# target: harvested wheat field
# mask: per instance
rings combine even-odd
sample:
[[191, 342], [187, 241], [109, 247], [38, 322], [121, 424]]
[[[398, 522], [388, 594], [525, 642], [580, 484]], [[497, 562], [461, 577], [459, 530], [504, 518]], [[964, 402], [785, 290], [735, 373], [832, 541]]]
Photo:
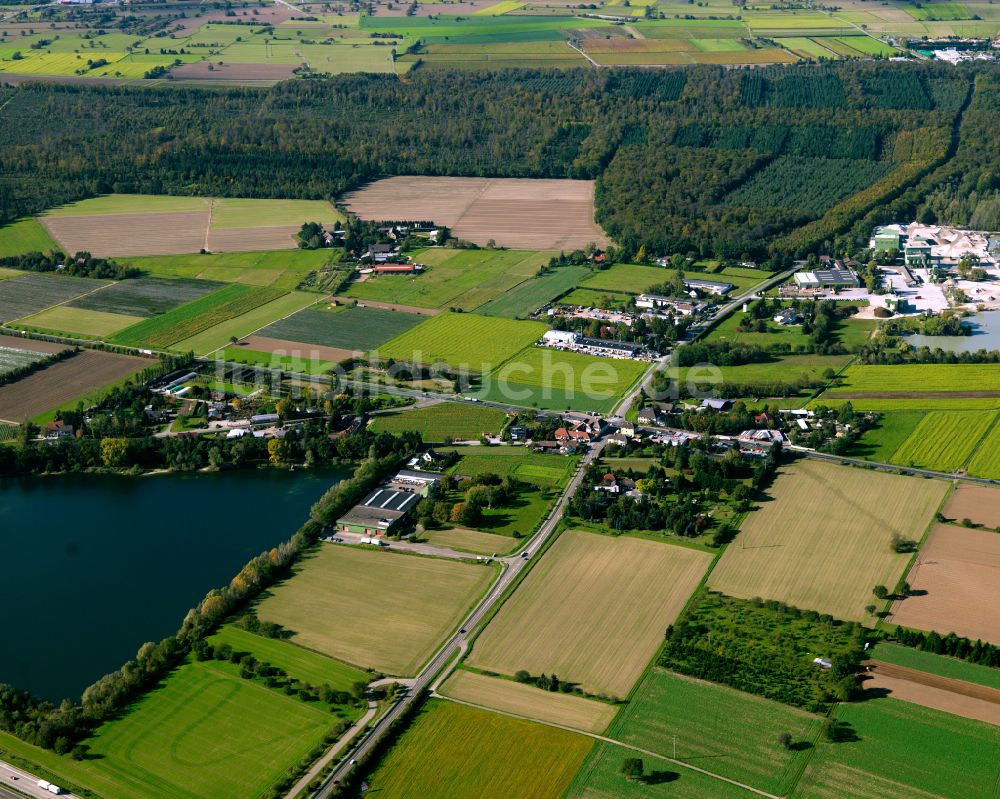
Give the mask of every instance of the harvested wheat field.
[[992, 528], [1000, 528], [1000, 489], [977, 485], [961, 484], [956, 489], [942, 510], [943, 516], [960, 522], [964, 519], [968, 519], [977, 524]]
[[212, 252], [236, 252], [281, 249], [290, 249], [296, 246], [294, 236], [302, 225], [293, 226], [267, 226], [248, 228], [212, 228], [208, 233], [206, 249]]
[[872, 589], [878, 584], [894, 587], [911, 557], [891, 550], [892, 534], [919, 541], [948, 489], [946, 482], [894, 475], [813, 461], [801, 461], [783, 470], [769, 492], [775, 498], [748, 515], [735, 541], [731, 543], [708, 579], [709, 588], [743, 599], [758, 597], [783, 601], [803, 609], [813, 610], [846, 620], [862, 621], [866, 618], [865, 607], [873, 602]]
[[207, 211], [193, 212], [46, 217], [42, 221], [56, 240], [69, 252], [87, 251], [98, 257], [157, 255], [195, 253], [204, 248], [208, 217]]
[[707, 553], [670, 544], [633, 538], [617, 538], [579, 531], [564, 532], [512, 595], [476, 642], [468, 662], [475, 667], [512, 675], [523, 669], [534, 675], [555, 673], [561, 680], [578, 683], [585, 691], [624, 697], [653, 657], [669, 624], [673, 623], [700, 581], [713, 557]]
[[938, 710], [1000, 726], [1000, 691], [992, 688], [879, 661], [870, 661], [866, 664], [871, 670], [865, 673], [863, 685], [865, 689], [888, 693], [891, 697]]
[[0, 387], [0, 420], [20, 423], [134, 373], [154, 363], [146, 359], [92, 350], [84, 350], [77, 354], [13, 383]]
[[936, 525], [907, 579], [914, 594], [893, 604], [891, 622], [909, 627], [946, 633], [954, 632], [958, 635], [1000, 644], [1000, 614], [996, 611], [1000, 602], [1000, 534], [948, 525]]
[[547, 722], [588, 732], [599, 733], [606, 729], [616, 715], [618, 708], [614, 705], [569, 694], [546, 691], [534, 686], [500, 678], [495, 678], [460, 668], [444, 684], [438, 692], [444, 696], [529, 719]]
[[491, 239], [503, 247], [534, 250], [567, 250], [583, 247], [591, 241], [605, 247], [609, 241], [594, 219], [594, 185], [593, 181], [520, 179], [503, 179], [411, 176], [389, 178], [375, 182], [344, 196], [341, 201], [353, 212], [363, 219], [388, 219], [426, 221], [449, 227], [456, 237], [484, 245]]

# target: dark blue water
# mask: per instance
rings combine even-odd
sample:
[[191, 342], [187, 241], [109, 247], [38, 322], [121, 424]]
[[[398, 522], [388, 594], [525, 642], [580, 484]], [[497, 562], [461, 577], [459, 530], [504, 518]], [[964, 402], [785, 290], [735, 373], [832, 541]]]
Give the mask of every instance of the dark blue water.
[[158, 640], [178, 629], [186, 613], [212, 588], [227, 584], [249, 558], [287, 539], [307, 518], [309, 509], [328, 487], [348, 475], [337, 471], [304, 471], [255, 470], [213, 474], [148, 476], [139, 478], [81, 475], [0, 480], [0, 620], [0, 680], [54, 701], [66, 697], [79, 698], [83, 689], [133, 656], [144, 642]]

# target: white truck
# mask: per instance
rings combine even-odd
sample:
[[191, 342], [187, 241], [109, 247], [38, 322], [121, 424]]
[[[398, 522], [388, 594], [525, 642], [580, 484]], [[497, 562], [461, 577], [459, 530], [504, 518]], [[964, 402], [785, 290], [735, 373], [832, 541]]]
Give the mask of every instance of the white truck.
[[365, 536], [360, 539], [360, 543], [363, 544], [373, 545], [379, 547], [385, 547], [389, 545], [380, 538], [374, 537]]

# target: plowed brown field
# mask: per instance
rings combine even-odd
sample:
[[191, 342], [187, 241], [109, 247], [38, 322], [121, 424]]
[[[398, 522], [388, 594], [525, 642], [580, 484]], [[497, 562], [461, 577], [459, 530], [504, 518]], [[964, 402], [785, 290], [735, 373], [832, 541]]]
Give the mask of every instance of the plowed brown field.
[[866, 690], [887, 690], [892, 697], [931, 708], [1000, 726], [1000, 691], [988, 687], [936, 675], [879, 661], [869, 661], [867, 665], [872, 669], [866, 676], [864, 683]]
[[942, 512], [945, 517], [959, 521], [968, 518], [974, 523], [994, 528], [1000, 527], [1000, 489], [976, 485], [963, 484], [957, 487], [955, 491], [949, 499]]

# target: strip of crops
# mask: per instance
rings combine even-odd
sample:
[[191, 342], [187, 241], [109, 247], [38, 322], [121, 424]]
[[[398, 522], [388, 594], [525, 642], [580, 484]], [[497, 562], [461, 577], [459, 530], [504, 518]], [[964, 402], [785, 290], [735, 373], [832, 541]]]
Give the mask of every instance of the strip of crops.
[[926, 415], [918, 426], [893, 455], [891, 461], [897, 464], [952, 472], [962, 467], [994, 421], [996, 414], [992, 412], [981, 413], [957, 412], [931, 412]]

